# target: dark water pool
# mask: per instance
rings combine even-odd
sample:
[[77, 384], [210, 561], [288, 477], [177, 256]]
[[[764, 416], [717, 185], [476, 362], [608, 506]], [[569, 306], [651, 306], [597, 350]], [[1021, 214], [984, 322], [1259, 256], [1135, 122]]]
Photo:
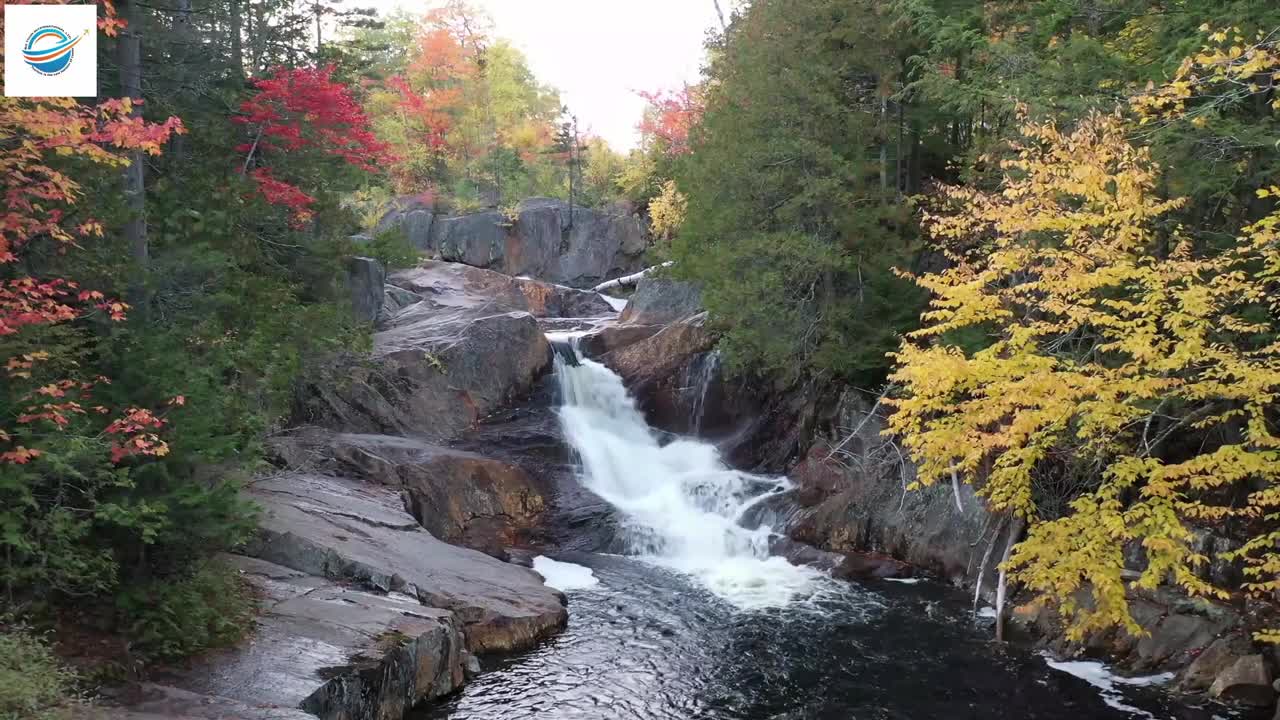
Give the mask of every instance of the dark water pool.
[[1122, 687], [1107, 696], [1083, 680], [1047, 666], [1044, 659], [1021, 649], [993, 645], [990, 629], [974, 619], [957, 593], [940, 585], [880, 583], [864, 586], [833, 583], [829, 592], [813, 601], [779, 610], [738, 612], [677, 574], [629, 558], [601, 555], [571, 555], [558, 558], [592, 567], [601, 584], [594, 589], [570, 592], [570, 623], [564, 633], [525, 655], [486, 660], [483, 674], [447, 702], [421, 712], [415, 720], [631, 719], [644, 720], [986, 720], [995, 718], [1057, 720], [1148, 718], [1194, 720], [1234, 717], [1225, 707], [1180, 705], [1154, 687]]

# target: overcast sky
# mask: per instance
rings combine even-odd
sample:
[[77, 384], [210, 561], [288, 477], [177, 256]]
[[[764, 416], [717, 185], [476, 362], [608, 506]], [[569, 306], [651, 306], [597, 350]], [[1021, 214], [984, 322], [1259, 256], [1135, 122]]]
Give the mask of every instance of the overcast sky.
[[[645, 103], [635, 92], [676, 88], [697, 80], [704, 56], [702, 45], [707, 30], [718, 25], [713, 0], [472, 0], [474, 5], [484, 7], [495, 21], [496, 35], [510, 40], [527, 55], [532, 69], [542, 82], [560, 89], [563, 101], [577, 114], [581, 129], [603, 137], [617, 150], [629, 150], [637, 141], [636, 127]], [[424, 12], [430, 5], [429, 0], [373, 0], [380, 11], [400, 7], [411, 12]]]

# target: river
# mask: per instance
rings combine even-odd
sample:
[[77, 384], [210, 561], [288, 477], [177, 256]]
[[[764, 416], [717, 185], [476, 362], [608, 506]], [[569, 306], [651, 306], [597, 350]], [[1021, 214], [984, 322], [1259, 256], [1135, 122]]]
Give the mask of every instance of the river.
[[862, 584], [842, 582], [768, 554], [769, 527], [745, 528], [740, 521], [753, 503], [787, 487], [787, 479], [755, 476], [726, 468], [713, 445], [689, 438], [666, 441], [648, 427], [617, 374], [562, 347], [556, 358], [562, 432], [581, 463], [581, 482], [620, 511], [627, 555], [569, 554], [555, 557], [566, 566], [539, 560], [550, 584], [567, 591], [571, 618], [565, 632], [531, 652], [483, 661], [485, 672], [450, 700], [419, 713], [418, 720], [623, 719], [807, 720], [814, 719], [905, 720], [1015, 718], [1054, 720], [1145, 718], [1208, 720], [1230, 716], [1226, 708], [1182, 706], [1154, 686], [1165, 678], [1121, 679], [1094, 663], [1058, 665], [1026, 649], [993, 644], [989, 618], [975, 618], [961, 594], [939, 584], [884, 581]]

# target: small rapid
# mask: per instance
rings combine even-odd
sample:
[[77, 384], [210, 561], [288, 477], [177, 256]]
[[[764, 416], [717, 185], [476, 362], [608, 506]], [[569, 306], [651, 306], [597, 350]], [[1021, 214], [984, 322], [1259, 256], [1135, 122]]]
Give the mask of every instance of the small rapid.
[[753, 475], [728, 468], [714, 445], [687, 437], [664, 442], [648, 425], [619, 375], [597, 362], [579, 357], [571, 340], [556, 341], [555, 368], [561, 395], [559, 418], [567, 442], [581, 462], [581, 483], [623, 513], [625, 541], [629, 552], [646, 560], [689, 575], [713, 593], [740, 609], [779, 607], [822, 591], [832, 581], [815, 569], [793, 565], [769, 552], [769, 542], [774, 530], [766, 525], [748, 529], [741, 524], [745, 513], [754, 504], [789, 487], [787, 479]]

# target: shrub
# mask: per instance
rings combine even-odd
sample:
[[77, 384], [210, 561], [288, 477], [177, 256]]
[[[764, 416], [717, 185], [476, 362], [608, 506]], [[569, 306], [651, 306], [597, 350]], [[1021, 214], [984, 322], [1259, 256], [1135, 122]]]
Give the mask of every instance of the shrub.
[[76, 705], [75, 692], [76, 674], [60, 663], [45, 640], [21, 625], [6, 627], [0, 624], [0, 720], [71, 720], [71, 706]]
[[232, 645], [244, 637], [252, 628], [256, 605], [254, 595], [235, 569], [217, 560], [210, 560], [199, 566], [190, 577], [178, 579], [161, 579], [126, 588], [118, 595], [116, 603], [120, 614], [121, 630], [132, 638], [134, 651], [144, 661], [160, 661], [181, 658], [209, 649]]
[[421, 259], [421, 252], [411, 244], [404, 229], [400, 227], [392, 227], [377, 233], [369, 242], [357, 248], [359, 254], [379, 260], [388, 270], [415, 267]]

